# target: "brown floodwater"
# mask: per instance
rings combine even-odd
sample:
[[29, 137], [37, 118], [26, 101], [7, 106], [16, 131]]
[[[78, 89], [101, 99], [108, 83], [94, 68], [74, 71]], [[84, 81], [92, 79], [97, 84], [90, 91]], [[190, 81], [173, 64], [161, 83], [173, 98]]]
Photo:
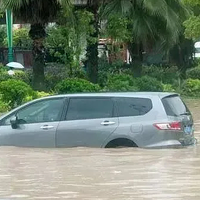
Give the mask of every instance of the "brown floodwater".
[[[197, 145], [179, 149], [156, 149], [152, 150], [144, 149], [103, 149], [83, 148], [61, 149], [40, 149], [26, 148], [4, 147], [0, 147], [0, 200], [33, 199], [43, 200], [44, 199], [95, 200], [131, 200], [135, 199], [140, 200], [200, 200], [200, 145]], [[196, 137], [200, 142], [200, 100], [186, 100], [194, 116], [196, 129]]]

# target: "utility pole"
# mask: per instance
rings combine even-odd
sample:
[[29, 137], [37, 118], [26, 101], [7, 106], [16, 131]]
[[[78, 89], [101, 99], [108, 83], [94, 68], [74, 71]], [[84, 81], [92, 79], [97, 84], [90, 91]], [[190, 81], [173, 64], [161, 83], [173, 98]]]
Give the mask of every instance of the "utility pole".
[[6, 12], [6, 19], [7, 31], [8, 47], [8, 62], [12, 62], [14, 60], [13, 57], [13, 16], [12, 11], [7, 9]]

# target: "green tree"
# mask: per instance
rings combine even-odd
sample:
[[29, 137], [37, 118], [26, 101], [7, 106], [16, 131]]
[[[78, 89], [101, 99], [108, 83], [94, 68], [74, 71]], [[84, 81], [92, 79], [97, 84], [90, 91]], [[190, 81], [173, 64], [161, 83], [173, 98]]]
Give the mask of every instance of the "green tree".
[[200, 5], [200, 0], [183, 0], [183, 2], [192, 6], [196, 6]]
[[[106, 4], [104, 11], [104, 16], [108, 16], [115, 15], [120, 16], [123, 18], [128, 19], [127, 28], [131, 35], [131, 39], [127, 42], [128, 44], [129, 50], [134, 61], [140, 65], [143, 60], [143, 53], [144, 47], [155, 45], [159, 42], [159, 46], [169, 51], [172, 46], [177, 43], [180, 34], [182, 30], [182, 23], [183, 21], [189, 13], [187, 6], [181, 1], [177, 0], [140, 0], [135, 0], [133, 1], [129, 0], [125, 1], [121, 0], [111, 0]], [[108, 21], [109, 23], [113, 23], [112, 21]]]
[[73, 19], [68, 16], [63, 16], [63, 15], [59, 17], [58, 22], [55, 26], [48, 28], [48, 36], [46, 40], [46, 47], [50, 52], [50, 54], [60, 62], [65, 64], [65, 66], [69, 68], [70, 73], [71, 78], [72, 76], [76, 70], [80, 70], [80, 66], [81, 56], [85, 51], [86, 41], [93, 29], [90, 25], [90, 21], [92, 20], [93, 16], [91, 13], [85, 10], [76, 10], [73, 15]]
[[186, 38], [196, 40], [200, 38], [200, 16], [193, 16], [191, 17], [182, 24], [185, 26], [185, 34]]
[[44, 40], [47, 34], [45, 29], [48, 22], [52, 22], [55, 18], [58, 12], [63, 8], [67, 9], [70, 8], [70, 1], [68, 0], [31, 0], [1, 0], [1, 4], [4, 10], [7, 9], [11, 9], [13, 12], [15, 17], [23, 22], [31, 24], [29, 35], [33, 42], [32, 44], [33, 60], [33, 85], [34, 89], [39, 90], [43, 90], [45, 86], [44, 85], [44, 77], [45, 57]]
[[13, 45], [14, 47], [18, 47], [27, 49], [31, 48], [32, 44], [32, 42], [29, 36], [29, 29], [27, 28], [19, 28], [21, 29], [16, 29], [13, 34]]
[[[157, 43], [159, 40], [159, 45], [169, 53], [169, 49], [174, 46], [177, 42], [179, 38], [180, 33], [182, 29], [182, 22], [185, 18], [188, 13], [188, 9], [182, 1], [176, 0], [132, 0], [89, 0], [86, 6], [87, 10], [93, 14], [94, 18], [91, 24], [94, 28], [94, 32], [91, 34], [92, 42], [88, 40], [87, 51], [87, 59], [85, 63], [87, 67], [88, 72], [91, 82], [97, 82], [98, 76], [98, 40], [100, 32], [101, 22], [103, 20], [108, 21], [108, 32], [107, 36], [109, 35], [113, 38], [126, 42], [127, 42], [131, 55], [136, 64], [139, 63], [140, 66], [143, 59], [143, 54], [144, 46], [148, 46]], [[114, 15], [116, 17], [110, 17]], [[122, 31], [122, 26], [124, 28]]]
[[[19, 28], [21, 29], [17, 29], [13, 31], [13, 46], [16, 47], [27, 49], [30, 49], [32, 45], [32, 41], [29, 36], [29, 29], [27, 28]], [[4, 46], [7, 46], [7, 38], [5, 34], [4, 41]]]
[[183, 24], [185, 28], [185, 37], [189, 39], [193, 39], [195, 41], [199, 39], [200, 39], [200, 0], [184, 0], [185, 4], [190, 6], [192, 9], [192, 16], [186, 20]]
[[100, 25], [100, 19], [99, 10], [101, 6], [103, 6], [105, 1], [103, 0], [88, 0], [86, 5], [85, 5], [81, 7], [78, 6], [76, 9], [85, 9], [85, 7], [87, 11], [93, 14], [93, 17], [91, 21], [90, 20], [90, 24], [93, 28], [93, 31], [92, 31], [87, 39], [86, 59], [85, 64], [87, 69], [87, 73], [89, 78], [91, 82], [96, 83], [97, 83], [98, 79], [98, 44]]

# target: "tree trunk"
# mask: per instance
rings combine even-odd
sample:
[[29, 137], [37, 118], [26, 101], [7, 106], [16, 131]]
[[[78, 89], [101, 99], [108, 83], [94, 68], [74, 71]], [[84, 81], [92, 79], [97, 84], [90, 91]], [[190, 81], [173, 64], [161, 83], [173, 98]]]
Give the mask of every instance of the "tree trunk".
[[33, 89], [39, 91], [44, 91], [46, 87], [45, 86], [45, 78], [44, 74], [45, 62], [45, 55], [44, 40], [46, 36], [45, 25], [41, 24], [32, 24], [31, 27], [29, 34], [31, 38], [33, 41], [32, 49], [33, 59]]
[[[87, 59], [85, 63], [86, 64], [87, 72], [89, 79], [91, 82], [96, 83], [98, 82], [98, 44], [99, 28], [99, 24], [98, 9], [98, 5], [93, 5], [87, 10], [94, 14], [94, 19], [91, 23], [91, 24], [94, 28], [94, 34], [93, 32], [90, 36], [90, 38], [87, 42], [87, 50], [86, 57]], [[92, 38], [92, 43], [91, 41]]]
[[132, 65], [133, 75], [136, 77], [140, 77], [142, 72], [143, 56], [143, 47], [142, 43], [136, 44], [138, 43], [129, 43], [128, 45], [128, 49], [132, 59]]

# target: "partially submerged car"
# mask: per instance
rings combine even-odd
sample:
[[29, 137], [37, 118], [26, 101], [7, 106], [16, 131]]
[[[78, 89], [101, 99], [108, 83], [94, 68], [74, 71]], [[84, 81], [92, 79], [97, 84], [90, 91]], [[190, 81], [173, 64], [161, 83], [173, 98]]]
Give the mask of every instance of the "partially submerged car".
[[170, 93], [138, 92], [130, 92], [125, 93], [101, 93], [79, 94], [72, 94], [53, 96], [47, 97], [32, 101], [13, 110], [5, 115], [0, 117], [0, 145], [9, 146], [36, 147], [109, 147], [159, 147], [180, 146], [194, 144], [195, 139], [194, 137], [193, 120], [190, 112], [187, 107], [181, 99], [178, 94]]

